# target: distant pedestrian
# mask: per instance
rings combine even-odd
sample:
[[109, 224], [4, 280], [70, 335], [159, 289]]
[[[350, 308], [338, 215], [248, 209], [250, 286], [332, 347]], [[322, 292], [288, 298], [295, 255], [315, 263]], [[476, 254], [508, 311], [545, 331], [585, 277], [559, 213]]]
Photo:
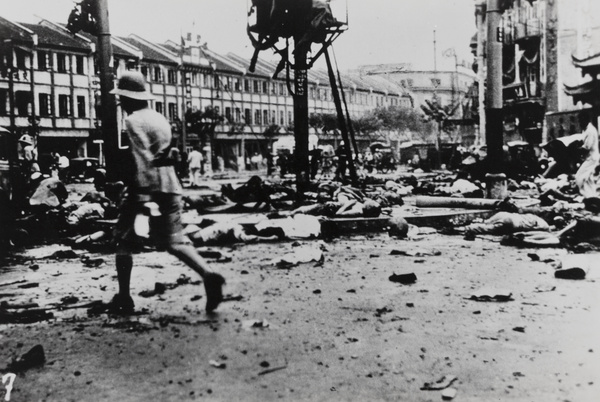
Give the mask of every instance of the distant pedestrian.
[[64, 155], [60, 155], [58, 161], [58, 173], [59, 179], [65, 183], [67, 182], [69, 175], [69, 173], [70, 161], [68, 157]]
[[288, 171], [288, 165], [289, 163], [288, 156], [284, 150], [283, 152], [279, 153], [277, 161], [278, 166], [280, 170], [280, 177], [283, 178], [287, 175]]
[[118, 88], [111, 91], [120, 97], [121, 106], [128, 116], [125, 120], [125, 125], [129, 139], [131, 156], [134, 163], [134, 175], [127, 184], [127, 188], [119, 210], [119, 216], [115, 229], [115, 235], [117, 251], [116, 262], [119, 291], [109, 304], [109, 312], [127, 314], [134, 312], [134, 303], [130, 295], [130, 282], [133, 263], [132, 254], [138, 243], [142, 228], [136, 225], [139, 217], [149, 210], [153, 212], [150, 219], [149, 238], [157, 245], [177, 257], [200, 275], [203, 279], [206, 295], [206, 312], [212, 312], [220, 304], [223, 298], [222, 290], [225, 280], [220, 274], [216, 273], [196, 251], [190, 240], [183, 232], [181, 198], [182, 189], [173, 165], [158, 165], [154, 162], [169, 148], [172, 137], [169, 122], [159, 113], [150, 108], [148, 100], [154, 98], [146, 89], [146, 80], [140, 72], [124, 72], [118, 82]]
[[178, 172], [179, 179], [183, 181], [184, 179], [189, 178], [188, 160], [188, 156], [187, 152], [183, 151], [181, 154], [180, 160], [176, 168]]
[[337, 162], [338, 166], [335, 175], [335, 179], [344, 182], [347, 168], [347, 156], [346, 149], [344, 141], [341, 141], [339, 146], [336, 151], [336, 157], [338, 158]]
[[274, 157], [272, 152], [268, 152], [266, 157], [267, 165], [267, 176], [271, 176], [274, 172]]
[[40, 172], [40, 168], [38, 162], [38, 154], [37, 149], [34, 144], [33, 138], [29, 134], [25, 134], [19, 138], [19, 142], [21, 146], [21, 151], [19, 155], [20, 162], [24, 172], [28, 176], [35, 172]]
[[314, 146], [312, 150], [309, 151], [310, 161], [310, 174], [311, 180], [315, 179], [318, 172], [319, 167], [321, 163], [322, 157], [322, 149], [317, 146]]
[[199, 185], [200, 181], [199, 176], [200, 178], [204, 157], [200, 151], [199, 146], [196, 146], [188, 156], [187, 163], [188, 161], [188, 166], [190, 174], [190, 186], [195, 187]]
[[600, 157], [598, 131], [594, 124], [596, 119], [592, 119], [590, 110], [582, 110], [579, 115], [580, 126], [583, 131], [583, 143], [582, 150], [584, 154], [584, 161], [580, 166], [575, 176], [577, 186], [578, 186], [580, 193], [584, 198], [597, 197], [597, 187], [595, 177], [595, 171], [600, 161]]

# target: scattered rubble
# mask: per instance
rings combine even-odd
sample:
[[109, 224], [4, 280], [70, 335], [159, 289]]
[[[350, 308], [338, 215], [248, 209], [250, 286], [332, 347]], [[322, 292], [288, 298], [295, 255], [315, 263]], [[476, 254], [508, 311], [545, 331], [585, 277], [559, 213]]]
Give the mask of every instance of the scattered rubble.
[[19, 373], [35, 367], [42, 366], [45, 364], [46, 360], [45, 352], [43, 346], [38, 344], [33, 347], [27, 352], [20, 357], [12, 361], [6, 368], [7, 372], [8, 371]]

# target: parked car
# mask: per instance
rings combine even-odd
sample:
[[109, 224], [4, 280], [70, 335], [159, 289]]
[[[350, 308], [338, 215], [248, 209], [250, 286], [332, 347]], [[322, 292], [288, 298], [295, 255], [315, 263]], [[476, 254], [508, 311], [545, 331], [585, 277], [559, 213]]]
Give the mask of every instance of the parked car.
[[89, 179], [94, 177], [95, 173], [99, 167], [99, 159], [91, 157], [78, 157], [70, 160], [69, 172], [67, 176], [70, 180], [84, 180]]

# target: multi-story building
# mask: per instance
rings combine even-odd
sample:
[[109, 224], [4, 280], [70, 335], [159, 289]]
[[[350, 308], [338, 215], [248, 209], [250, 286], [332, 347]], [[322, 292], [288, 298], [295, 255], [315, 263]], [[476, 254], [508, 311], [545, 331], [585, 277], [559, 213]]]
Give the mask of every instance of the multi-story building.
[[364, 66], [360, 68], [361, 74], [372, 77], [379, 77], [397, 84], [409, 95], [411, 106], [419, 110], [423, 104], [427, 107], [427, 102], [434, 103], [450, 111], [449, 119], [455, 124], [455, 129], [451, 134], [443, 131], [441, 141], [446, 142], [458, 142], [464, 145], [472, 145], [475, 139], [476, 122], [467, 114], [476, 101], [476, 94], [473, 90], [476, 76], [472, 70], [467, 68], [455, 60], [455, 70], [413, 70], [409, 64], [389, 64], [370, 66]]
[[[200, 144], [214, 156], [223, 158], [226, 167], [242, 168], [246, 159], [255, 153], [265, 153], [269, 144], [278, 136], [293, 135], [293, 99], [285, 72], [274, 78], [275, 64], [259, 60], [253, 73], [247, 70], [251, 62], [234, 54], [220, 55], [191, 37], [182, 43], [155, 44], [136, 35], [125, 37], [111, 37], [115, 79], [125, 70], [139, 70], [146, 76], [150, 89], [156, 98], [151, 105], [171, 122], [178, 146], [192, 147]], [[82, 156], [101, 156], [99, 81], [96, 63], [96, 38], [87, 34], [72, 35], [63, 25], [41, 20], [40, 24], [19, 24], [0, 18], [0, 37], [3, 49], [0, 67], [0, 124], [16, 133], [31, 132], [37, 138], [39, 153], [47, 153], [56, 150], [71, 157]], [[355, 118], [379, 106], [397, 105], [410, 106], [414, 104], [408, 92], [399, 85], [382, 77], [348, 73], [341, 76], [350, 115]], [[309, 72], [309, 112], [335, 114], [336, 110], [327, 73], [312, 68]], [[195, 126], [188, 124], [186, 116], [212, 109], [212, 116], [222, 116], [202, 123], [215, 128], [208, 137]], [[325, 142], [337, 142], [338, 138], [331, 133], [321, 139]]]
[[[17, 135], [28, 133], [37, 139], [39, 149], [49, 153], [54, 150], [72, 150], [71, 157], [77, 156], [76, 150], [84, 146], [90, 130], [94, 128], [92, 119], [94, 102], [93, 48], [85, 39], [75, 37], [58, 26], [46, 21], [39, 24], [16, 24], [0, 18], [4, 39], [3, 58], [3, 73], [0, 82], [0, 124], [10, 128]], [[5, 36], [4, 32], [11, 34]]]
[[[581, 106], [565, 90], [565, 85], [576, 88], [584, 79], [573, 58], [583, 61], [599, 51], [593, 47], [600, 39], [600, 31], [597, 17], [600, 13], [600, 2], [593, 0], [513, 0], [502, 3], [506, 8], [502, 13], [503, 50], [503, 94], [504, 132], [505, 140], [520, 139], [536, 144], [558, 137], [575, 133], [579, 131], [576, 115]], [[479, 4], [477, 12], [483, 12], [486, 4]], [[485, 25], [485, 19], [478, 20]]]

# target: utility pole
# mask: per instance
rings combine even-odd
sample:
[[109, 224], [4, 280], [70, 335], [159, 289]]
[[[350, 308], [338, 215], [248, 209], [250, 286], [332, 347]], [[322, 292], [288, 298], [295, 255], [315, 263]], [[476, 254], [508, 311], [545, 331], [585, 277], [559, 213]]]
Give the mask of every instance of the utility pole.
[[487, 155], [487, 168], [490, 173], [499, 173], [503, 171], [503, 119], [502, 78], [502, 59], [503, 33], [500, 26], [502, 11], [500, 7], [500, 0], [487, 0], [486, 18], [487, 22], [487, 82], [486, 105], [486, 133]]
[[96, 8], [97, 24], [98, 52], [98, 60], [100, 75], [101, 103], [102, 110], [101, 123], [105, 149], [107, 180], [111, 182], [117, 181], [122, 179], [123, 169], [119, 168], [118, 145], [118, 129], [115, 96], [109, 92], [114, 88], [114, 78], [112, 68], [112, 51], [111, 38], [109, 24], [109, 17], [107, 0], [94, 0], [94, 7]]
[[295, 141], [294, 162], [297, 186], [297, 193], [301, 198], [307, 189], [310, 178], [308, 146], [309, 129], [308, 124], [308, 81], [307, 72], [308, 68], [307, 61], [307, 49], [297, 45], [300, 38], [295, 38], [295, 92], [293, 96], [294, 100], [294, 133]]
[[16, 133], [16, 119], [14, 110], [15, 108], [15, 102], [14, 79], [14, 58], [13, 54], [14, 50], [14, 47], [12, 39], [5, 39], [3, 44], [4, 46], [4, 50], [8, 56], [7, 63], [8, 67], [9, 83], [9, 91], [8, 89], [10, 111], [9, 115], [10, 121], [10, 129], [14, 136]]
[[185, 45], [183, 35], [181, 35], [180, 52], [180, 65], [179, 69], [181, 74], [180, 74], [182, 94], [181, 127], [181, 142], [180, 146], [182, 154], [187, 152], [187, 123], [186, 119], [187, 105], [189, 95], [188, 91], [192, 91], [189, 87], [190, 83], [188, 81], [188, 74], [185, 69], [184, 65], [185, 55]]
[[481, 2], [476, 5], [476, 25], [478, 30], [477, 37], [477, 45], [476, 52], [478, 71], [477, 70], [478, 90], [478, 108], [479, 122], [478, 137], [476, 140], [476, 145], [481, 145], [485, 136], [486, 123], [485, 98], [485, 72], [484, 47], [485, 27], [484, 23], [485, 19], [485, 11], [486, 7], [484, 2]]
[[437, 72], [437, 47], [436, 32], [436, 28], [438, 27], [434, 27], [433, 34], [433, 47], [434, 65], [434, 72]]
[[[437, 46], [436, 31], [437, 27], [434, 27], [433, 34], [433, 42], [434, 64], [434, 77], [432, 81], [434, 87], [433, 100], [434, 105], [438, 105], [441, 106], [441, 104], [438, 100], [437, 89], [438, 85], [437, 70]], [[440, 167], [441, 163], [441, 142], [442, 124], [441, 120], [437, 120], [437, 128], [435, 144], [436, 154], [436, 161], [435, 159], [436, 168]]]
[[328, 69], [328, 73], [332, 90], [332, 93], [338, 117], [338, 122], [344, 143], [346, 157], [351, 179], [353, 186], [358, 186], [358, 180], [354, 163], [353, 154], [351, 148], [351, 144], [345, 119], [342, 107], [340, 95], [329, 54], [328, 50], [326, 48], [324, 52]]

